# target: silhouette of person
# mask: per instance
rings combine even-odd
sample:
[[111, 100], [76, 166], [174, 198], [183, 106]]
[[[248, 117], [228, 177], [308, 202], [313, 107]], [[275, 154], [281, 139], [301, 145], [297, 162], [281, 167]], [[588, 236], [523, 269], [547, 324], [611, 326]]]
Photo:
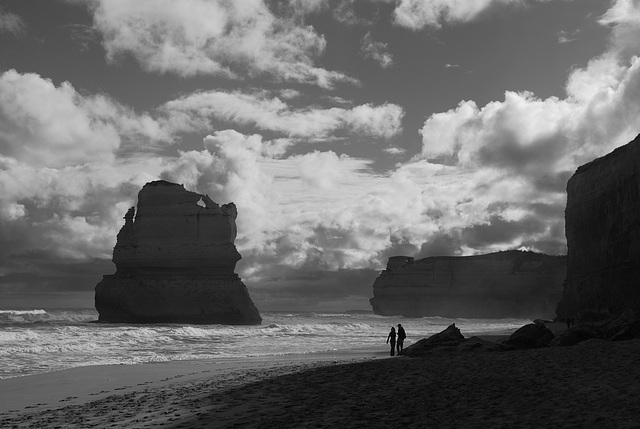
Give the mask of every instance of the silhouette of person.
[[401, 324], [398, 324], [397, 337], [397, 353], [400, 354], [400, 353], [403, 349], [403, 344], [405, 337], [406, 339], [406, 334], [404, 329]]
[[567, 329], [569, 329], [571, 327], [572, 319], [571, 317], [568, 317], [566, 320]]
[[390, 352], [390, 356], [394, 356], [395, 354], [396, 340], [396, 332], [394, 327], [391, 327], [390, 333], [388, 335], [387, 340], [387, 344], [390, 342], [391, 347]]

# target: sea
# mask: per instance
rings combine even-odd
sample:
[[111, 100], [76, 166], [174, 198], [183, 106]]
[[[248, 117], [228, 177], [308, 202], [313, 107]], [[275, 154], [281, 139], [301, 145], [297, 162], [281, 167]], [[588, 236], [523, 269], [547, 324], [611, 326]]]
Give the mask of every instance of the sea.
[[278, 356], [361, 348], [387, 350], [386, 340], [390, 327], [401, 323], [407, 332], [406, 346], [443, 330], [454, 322], [466, 337], [474, 335], [507, 335], [531, 321], [522, 319], [455, 319], [436, 317], [412, 318], [379, 316], [369, 312], [262, 312], [263, 321], [261, 325], [249, 326], [171, 324], [121, 324], [97, 323], [98, 315], [96, 309], [31, 309], [27, 310], [0, 310], [0, 379], [24, 376], [89, 365], [132, 364], [186, 360], [210, 360], [243, 357]]

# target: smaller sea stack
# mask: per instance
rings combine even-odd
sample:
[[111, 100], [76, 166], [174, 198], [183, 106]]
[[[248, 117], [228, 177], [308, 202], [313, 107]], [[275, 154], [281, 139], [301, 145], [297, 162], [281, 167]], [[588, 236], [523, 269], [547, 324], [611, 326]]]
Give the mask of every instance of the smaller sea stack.
[[105, 275], [95, 288], [95, 303], [100, 322], [155, 323], [244, 324], [261, 324], [261, 317], [250, 297], [246, 287], [234, 271], [236, 263], [242, 258], [235, 247], [237, 210], [233, 203], [219, 206], [207, 196], [188, 191], [181, 185], [161, 180], [146, 184], [138, 194], [137, 212], [133, 206], [125, 216], [125, 224], [119, 232], [113, 254], [113, 261], [116, 265], [116, 274]]
[[409, 317], [436, 316], [466, 318], [550, 318], [562, 293], [562, 286], [566, 272], [566, 257], [513, 250], [480, 255], [460, 257], [448, 256], [430, 257], [414, 261], [413, 257], [397, 256], [389, 259], [387, 267], [376, 280], [373, 286], [374, 297], [370, 300], [374, 313], [387, 316], [398, 315]]

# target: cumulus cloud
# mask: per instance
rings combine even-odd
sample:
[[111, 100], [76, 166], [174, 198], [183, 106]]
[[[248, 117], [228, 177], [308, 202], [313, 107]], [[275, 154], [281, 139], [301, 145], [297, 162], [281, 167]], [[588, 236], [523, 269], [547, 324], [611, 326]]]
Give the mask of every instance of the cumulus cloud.
[[114, 61], [125, 55], [132, 55], [146, 71], [162, 73], [171, 73], [186, 77], [198, 75], [218, 75], [233, 78], [266, 74], [275, 80], [309, 83], [325, 88], [331, 88], [338, 82], [357, 83], [354, 79], [340, 72], [327, 70], [314, 65], [317, 59], [325, 50], [326, 40], [311, 27], [300, 22], [299, 14], [310, 13], [322, 5], [318, 2], [293, 2], [290, 7], [274, 8], [285, 15], [277, 15], [261, 0], [253, 0], [241, 2], [190, 0], [178, 2], [167, 0], [141, 0], [133, 2], [122, 0], [98, 0], [96, 5], [92, 8], [95, 28], [101, 33], [108, 60]]
[[82, 95], [67, 81], [57, 86], [50, 80], [33, 73], [21, 74], [14, 70], [8, 70], [0, 75], [0, 148], [3, 154], [31, 165], [54, 167], [70, 166], [92, 161], [112, 162], [116, 152], [125, 144], [130, 149], [146, 144], [170, 143], [174, 135], [170, 122], [161, 118], [157, 120], [148, 114], [137, 114], [131, 109], [104, 95]]
[[370, 58], [377, 62], [383, 68], [387, 68], [393, 65], [393, 55], [389, 52], [387, 44], [379, 41], [374, 41], [369, 31], [363, 38], [361, 49], [361, 54], [366, 58]]
[[346, 130], [354, 133], [383, 138], [390, 138], [401, 132], [401, 123], [404, 112], [400, 106], [388, 103], [377, 106], [366, 104], [349, 109], [340, 107], [327, 108], [313, 107], [295, 109], [282, 100], [263, 91], [249, 92], [231, 92], [209, 91], [191, 94], [166, 103], [159, 109], [176, 122], [182, 122], [186, 128], [208, 122], [213, 119], [224, 120], [240, 125], [251, 125], [260, 130], [273, 131], [291, 137], [306, 137], [323, 138], [338, 130]]
[[[626, 0], [620, 0], [602, 17], [601, 22], [612, 27], [611, 42], [607, 51], [590, 61], [585, 67], [573, 69], [567, 80], [565, 98], [551, 97], [543, 100], [530, 92], [506, 92], [503, 100], [491, 102], [480, 108], [474, 101], [462, 101], [456, 108], [429, 116], [420, 131], [423, 145], [421, 154], [414, 159], [445, 166], [460, 175], [478, 178], [474, 185], [456, 194], [464, 201], [456, 204], [458, 213], [466, 217], [466, 221], [452, 228], [440, 228], [449, 244], [465, 253], [523, 247], [551, 253], [561, 253], [564, 247], [563, 214], [566, 181], [577, 167], [631, 140], [640, 130], [640, 63], [636, 33], [640, 29], [639, 6]], [[446, 219], [448, 201], [438, 207]], [[436, 234], [432, 240], [442, 241], [443, 234]]]
[[13, 158], [43, 166], [58, 167], [67, 164], [74, 165], [92, 159], [103, 159], [108, 162], [120, 145], [120, 137], [114, 126], [103, 119], [109, 106], [108, 102], [100, 97], [88, 98], [81, 97], [70, 84], [66, 82], [57, 87], [49, 80], [43, 79], [35, 74], [20, 74], [14, 70], [10, 70], [0, 75], [0, 142], [2, 153]]

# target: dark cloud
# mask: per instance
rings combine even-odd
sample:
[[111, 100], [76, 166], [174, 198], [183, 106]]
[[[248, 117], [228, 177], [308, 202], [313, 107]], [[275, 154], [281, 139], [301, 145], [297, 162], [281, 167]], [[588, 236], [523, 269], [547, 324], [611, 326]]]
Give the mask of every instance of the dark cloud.
[[503, 245], [522, 241], [522, 236], [528, 236], [532, 234], [542, 234], [546, 229], [546, 223], [540, 220], [529, 216], [517, 221], [508, 221], [497, 215], [489, 217], [488, 223], [479, 224], [463, 229], [461, 233], [462, 241], [468, 246], [475, 249], [484, 249], [494, 245]]
[[97, 283], [101, 280], [103, 275], [114, 273], [116, 269], [112, 261], [108, 259], [93, 259], [82, 261], [67, 259], [52, 259], [49, 254], [43, 252], [38, 255], [32, 253], [14, 257], [10, 259], [11, 272], [0, 277], [0, 292], [10, 294], [28, 294], [36, 292], [54, 292], [83, 291], [88, 292], [93, 291]]
[[459, 256], [462, 252], [461, 245], [462, 243], [459, 236], [453, 232], [442, 232], [434, 235], [426, 242], [422, 244], [419, 252], [415, 256], [416, 259], [420, 259], [435, 256]]
[[545, 192], [565, 193], [568, 180], [573, 175], [574, 171], [559, 171], [559, 172], [543, 174], [532, 178], [531, 182], [533, 186], [540, 191]]
[[509, 169], [517, 173], [539, 174], [541, 171], [546, 172], [565, 151], [564, 138], [556, 135], [523, 143], [515, 130], [507, 129], [497, 129], [493, 135], [487, 139], [487, 144], [479, 148], [477, 156], [481, 165], [490, 166]]
[[329, 304], [342, 301], [350, 304], [342, 305], [343, 310], [349, 305], [359, 307], [354, 309], [369, 309], [368, 301], [373, 295], [373, 284], [380, 271], [370, 269], [325, 271], [317, 270], [297, 269], [282, 265], [270, 267], [262, 271], [263, 277], [245, 281], [252, 297], [260, 309], [275, 310], [299, 310], [326, 309]]
[[406, 237], [400, 237], [392, 235], [390, 238], [390, 246], [385, 249], [379, 253], [377, 258], [380, 263], [385, 267], [389, 258], [395, 256], [413, 256], [418, 252], [419, 248], [414, 244]]

